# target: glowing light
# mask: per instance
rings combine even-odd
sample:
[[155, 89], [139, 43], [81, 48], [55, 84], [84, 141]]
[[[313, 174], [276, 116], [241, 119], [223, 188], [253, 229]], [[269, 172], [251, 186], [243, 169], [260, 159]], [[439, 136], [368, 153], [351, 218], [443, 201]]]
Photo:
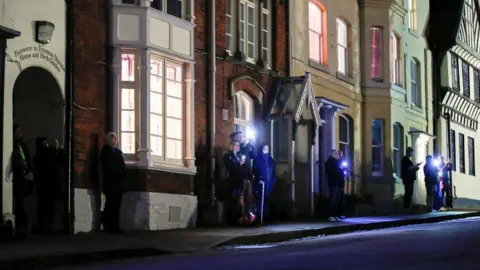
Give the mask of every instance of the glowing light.
[[242, 159], [245, 160], [246, 158], [246, 156], [244, 155], [242, 155]]
[[433, 161], [434, 166], [438, 167], [439, 165], [440, 167], [440, 160], [436, 159]]
[[344, 171], [344, 175], [347, 175], [347, 171]]
[[441, 177], [442, 177], [443, 173], [442, 172], [438, 172], [438, 176]]
[[251, 139], [255, 139], [256, 137], [256, 133], [254, 129], [252, 128], [247, 128], [246, 133], [247, 138]]

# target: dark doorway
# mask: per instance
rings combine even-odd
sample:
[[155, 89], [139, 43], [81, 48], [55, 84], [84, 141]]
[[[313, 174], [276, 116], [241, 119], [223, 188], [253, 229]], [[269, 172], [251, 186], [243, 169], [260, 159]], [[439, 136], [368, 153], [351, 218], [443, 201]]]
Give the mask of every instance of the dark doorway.
[[[62, 145], [64, 138], [64, 127], [65, 121], [64, 100], [60, 86], [54, 76], [48, 71], [39, 67], [29, 67], [20, 73], [15, 82], [13, 92], [13, 119], [14, 123], [20, 125], [24, 136], [24, 140], [27, 144], [31, 154], [32, 160], [35, 154], [35, 137], [46, 137], [52, 147], [57, 139]], [[25, 202], [27, 211], [32, 224], [32, 229], [37, 229], [37, 200], [35, 194], [27, 198]], [[63, 230], [63, 203], [59, 198], [55, 204], [55, 230]]]

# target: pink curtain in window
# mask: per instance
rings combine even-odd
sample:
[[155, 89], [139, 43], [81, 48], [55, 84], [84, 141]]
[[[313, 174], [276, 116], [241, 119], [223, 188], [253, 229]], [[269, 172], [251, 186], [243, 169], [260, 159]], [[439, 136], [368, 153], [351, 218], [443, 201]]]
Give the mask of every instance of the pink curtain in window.
[[371, 59], [371, 77], [374, 78], [380, 78], [381, 76], [380, 68], [381, 64], [381, 30], [378, 28], [372, 28], [371, 33], [371, 38], [372, 38], [371, 42], [372, 46]]

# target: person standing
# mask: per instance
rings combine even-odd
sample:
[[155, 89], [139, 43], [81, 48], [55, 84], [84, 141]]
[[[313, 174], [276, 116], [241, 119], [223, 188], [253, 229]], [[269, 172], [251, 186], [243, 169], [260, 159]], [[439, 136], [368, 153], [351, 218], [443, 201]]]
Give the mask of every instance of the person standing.
[[104, 230], [108, 232], [121, 232], [119, 224], [120, 222], [120, 213], [123, 191], [123, 182], [126, 171], [126, 167], [122, 151], [117, 148], [118, 142], [118, 137], [114, 132], [110, 132], [105, 137], [105, 144], [101, 151], [101, 161], [103, 172], [103, 192], [105, 196], [105, 204], [103, 218]]
[[433, 210], [433, 205], [435, 194], [436, 187], [438, 180], [438, 172], [439, 172], [438, 168], [433, 161], [433, 157], [429, 154], [426, 158], [426, 162], [423, 169], [424, 171], [425, 180], [426, 194], [426, 199], [427, 211], [430, 212]]
[[401, 165], [401, 176], [405, 191], [403, 199], [403, 207], [407, 210], [411, 210], [411, 206], [412, 198], [413, 194], [414, 184], [417, 179], [417, 175], [416, 174], [420, 167], [423, 162], [420, 162], [414, 165], [411, 159], [415, 151], [412, 147], [408, 147], [406, 151], [406, 155], [402, 158]]
[[270, 207], [269, 206], [270, 200], [269, 202], [270, 194], [272, 193], [275, 182], [276, 181], [275, 170], [276, 165], [274, 160], [271, 156], [269, 152], [269, 148], [268, 144], [263, 144], [261, 147], [261, 153], [254, 160], [253, 168], [255, 177], [256, 201], [256, 214], [260, 221], [264, 221], [264, 218], [268, 218], [269, 211]]
[[329, 221], [339, 221], [342, 215], [341, 211], [341, 207], [342, 199], [344, 195], [344, 175], [339, 163], [339, 154], [336, 150], [332, 150], [330, 157], [327, 160], [325, 164], [326, 173], [329, 189], [329, 198], [330, 206]]
[[440, 166], [440, 181], [442, 185], [441, 190], [441, 202], [441, 206], [444, 207], [448, 209], [452, 208], [452, 197], [448, 195], [451, 193], [449, 177], [450, 172], [452, 169], [452, 165], [450, 161], [446, 162], [445, 163], [444, 157], [441, 157], [440, 163], [439, 168]]

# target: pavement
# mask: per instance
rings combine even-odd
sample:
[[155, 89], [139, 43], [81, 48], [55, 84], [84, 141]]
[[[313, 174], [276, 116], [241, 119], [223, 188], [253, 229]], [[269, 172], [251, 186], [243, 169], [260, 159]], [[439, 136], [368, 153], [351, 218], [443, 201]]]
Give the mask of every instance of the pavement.
[[63, 267], [55, 270], [155, 270], [159, 269], [178, 270], [206, 269], [251, 270], [341, 270], [348, 269], [371, 270], [423, 270], [427, 269], [444, 270], [460, 269], [465, 270], [478, 270], [478, 251], [480, 247], [480, 217], [470, 218], [431, 224], [424, 224], [369, 231], [364, 231], [340, 235], [315, 237], [273, 244], [238, 246], [233, 246], [190, 254], [113, 261], [88, 265]]
[[258, 244], [265, 243], [276, 243], [290, 240], [323, 235], [343, 234], [351, 232], [396, 227], [415, 224], [430, 223], [469, 217], [480, 216], [480, 211], [448, 211], [442, 212], [416, 215], [351, 218], [336, 223], [322, 221], [285, 223], [256, 227], [226, 227], [204, 228], [146, 232], [131, 232], [120, 234], [90, 233], [71, 236], [66, 235], [46, 236], [33, 236], [21, 242], [0, 243], [0, 269], [20, 269], [25, 270], [67, 265], [92, 263], [110, 260], [190, 253], [213, 249], [223, 246]]

